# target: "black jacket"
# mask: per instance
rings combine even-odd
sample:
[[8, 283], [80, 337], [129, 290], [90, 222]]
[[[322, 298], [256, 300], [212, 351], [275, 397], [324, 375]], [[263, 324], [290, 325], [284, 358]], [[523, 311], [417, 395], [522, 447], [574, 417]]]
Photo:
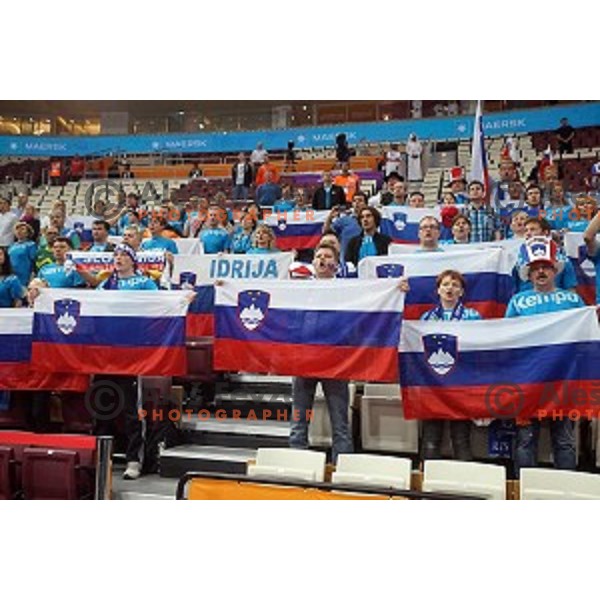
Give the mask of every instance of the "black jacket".
[[[349, 240], [344, 255], [345, 262], [350, 262], [357, 266], [358, 266], [360, 249], [364, 235], [362, 232], [361, 234]], [[376, 232], [373, 236], [374, 243], [378, 256], [388, 254], [388, 247], [392, 240], [389, 236]]]
[[[243, 185], [246, 187], [250, 187], [253, 181], [253, 171], [252, 167], [249, 163], [245, 163], [244, 176], [244, 181]], [[236, 184], [237, 174], [237, 165], [240, 163], [235, 163], [232, 167], [231, 173], [233, 186], [237, 185]]]
[[331, 206], [327, 208], [325, 202], [326, 196], [324, 187], [322, 186], [316, 189], [313, 196], [312, 204], [313, 210], [327, 210], [327, 209], [337, 205], [346, 206], [346, 199], [344, 189], [340, 186], [332, 184], [331, 191]]

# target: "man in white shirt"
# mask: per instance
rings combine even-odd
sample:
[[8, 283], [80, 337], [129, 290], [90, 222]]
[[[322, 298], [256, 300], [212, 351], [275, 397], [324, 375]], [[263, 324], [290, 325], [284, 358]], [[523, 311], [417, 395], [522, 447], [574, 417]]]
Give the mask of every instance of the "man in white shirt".
[[18, 220], [18, 217], [10, 210], [11, 204], [10, 200], [4, 198], [0, 198], [0, 247], [7, 247], [15, 241], [14, 230], [13, 232], [14, 226]]
[[254, 173], [257, 173], [259, 168], [263, 164], [268, 153], [264, 148], [263, 143], [258, 143], [256, 149], [251, 153], [250, 160], [254, 170]]

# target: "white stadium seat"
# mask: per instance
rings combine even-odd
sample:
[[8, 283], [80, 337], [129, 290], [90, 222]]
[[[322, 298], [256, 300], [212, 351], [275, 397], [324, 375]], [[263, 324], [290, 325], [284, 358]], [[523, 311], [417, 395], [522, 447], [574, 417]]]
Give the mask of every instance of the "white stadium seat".
[[400, 490], [408, 490], [411, 486], [411, 459], [385, 456], [358, 454], [339, 454], [336, 470], [332, 475], [332, 482], [339, 484], [357, 484], [364, 486], [387, 487]]
[[484, 496], [489, 499], [506, 500], [506, 467], [473, 462], [468, 462], [444, 460], [427, 460], [424, 465], [423, 492], [449, 492], [471, 494], [478, 496]]
[[520, 472], [520, 498], [524, 500], [565, 499], [571, 500], [600, 499], [600, 475], [564, 470], [532, 468], [522, 468]]
[[280, 479], [319, 482], [323, 482], [325, 477], [326, 453], [300, 449], [282, 448], [259, 448], [256, 457], [256, 464], [248, 465], [247, 472], [248, 476], [255, 477], [270, 477]]

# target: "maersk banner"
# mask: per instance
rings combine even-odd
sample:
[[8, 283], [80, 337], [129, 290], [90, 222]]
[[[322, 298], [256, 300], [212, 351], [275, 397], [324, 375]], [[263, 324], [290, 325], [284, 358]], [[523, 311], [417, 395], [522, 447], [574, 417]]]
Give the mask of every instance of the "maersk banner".
[[[113, 153], [147, 154], [154, 153], [196, 153], [250, 151], [255, 148], [258, 142], [263, 142], [267, 149], [285, 149], [289, 141], [294, 141], [297, 148], [321, 147], [334, 145], [336, 135], [345, 132], [351, 145], [363, 142], [405, 141], [413, 131], [422, 139], [441, 140], [471, 137], [474, 119], [472, 115], [452, 118], [442, 118], [359, 124], [342, 124], [334, 126], [280, 130], [201, 134], [182, 134], [107, 136], [40, 137], [34, 136], [0, 136], [0, 155], [17, 156], [101, 156]], [[561, 118], [566, 116], [574, 127], [595, 126], [600, 125], [600, 102], [491, 114], [483, 117], [483, 127], [487, 137], [557, 129]]]

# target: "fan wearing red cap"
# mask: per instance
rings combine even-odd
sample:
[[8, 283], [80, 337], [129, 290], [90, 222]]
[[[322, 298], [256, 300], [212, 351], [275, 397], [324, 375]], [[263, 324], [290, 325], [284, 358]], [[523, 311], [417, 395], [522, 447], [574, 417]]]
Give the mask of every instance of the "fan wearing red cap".
[[[560, 311], [583, 307], [584, 303], [577, 293], [557, 288], [555, 281], [560, 262], [557, 258], [557, 247], [554, 241], [543, 237], [535, 237], [528, 240], [521, 248], [523, 269], [533, 284], [533, 289], [517, 293], [511, 299], [506, 311], [506, 317], [520, 317]], [[552, 444], [555, 468], [575, 470], [576, 466], [574, 423], [569, 418], [553, 419], [550, 423], [550, 432]], [[537, 467], [537, 453], [540, 430], [540, 419], [533, 419], [525, 424], [517, 422], [517, 429], [515, 453], [515, 466], [517, 474], [522, 467]]]
[[535, 237], [528, 240], [521, 248], [519, 258], [520, 274], [523, 279], [529, 279], [533, 285], [533, 289], [520, 292], [512, 297], [507, 308], [505, 317], [529, 316], [585, 306], [579, 295], [575, 291], [561, 289], [556, 287], [556, 277], [564, 266], [564, 262], [557, 259], [557, 246], [554, 241], [544, 237]]

